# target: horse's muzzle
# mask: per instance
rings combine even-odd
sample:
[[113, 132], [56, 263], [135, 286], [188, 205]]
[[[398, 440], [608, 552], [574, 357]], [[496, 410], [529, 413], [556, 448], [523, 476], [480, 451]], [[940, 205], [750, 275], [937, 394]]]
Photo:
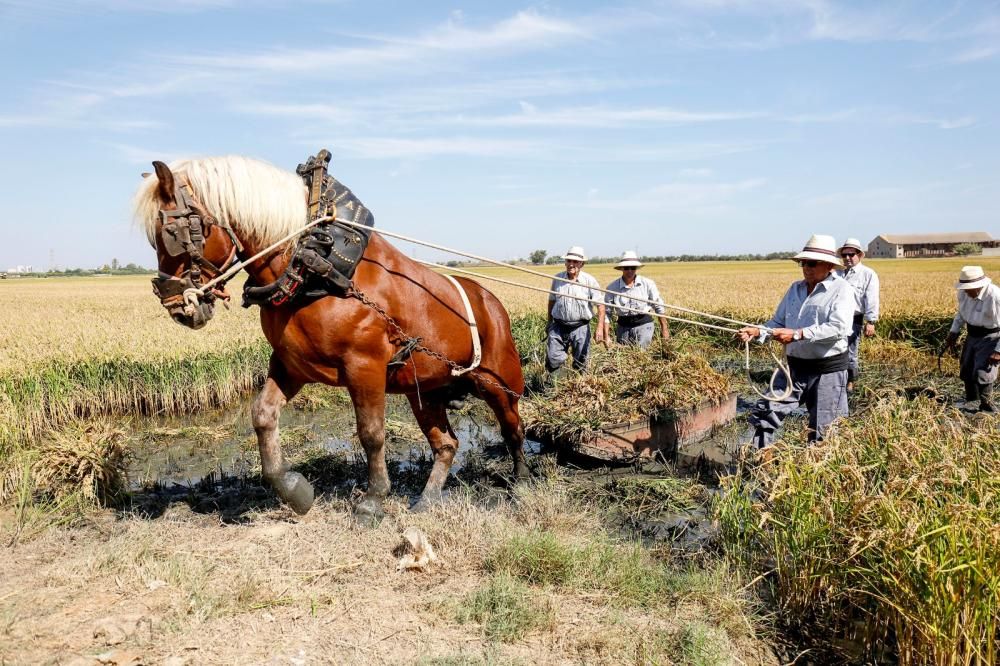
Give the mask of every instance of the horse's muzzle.
[[205, 326], [214, 314], [214, 303], [215, 297], [209, 294], [202, 299], [196, 295], [194, 298], [186, 297], [185, 292], [195, 289], [195, 285], [187, 274], [182, 279], [162, 273], [157, 277], [152, 279], [153, 290], [174, 321], [189, 328], [196, 330]]
[[200, 302], [195, 306], [183, 306], [176, 308], [168, 308], [168, 312], [174, 321], [189, 328], [197, 330], [205, 326], [214, 314], [214, 306], [210, 303], [204, 302]]

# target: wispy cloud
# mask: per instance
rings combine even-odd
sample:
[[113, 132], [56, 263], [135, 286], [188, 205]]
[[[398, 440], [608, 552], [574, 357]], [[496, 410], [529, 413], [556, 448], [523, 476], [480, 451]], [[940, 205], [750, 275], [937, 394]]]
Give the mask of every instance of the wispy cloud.
[[662, 184], [628, 196], [607, 199], [592, 195], [577, 204], [590, 208], [653, 212], [658, 211], [683, 212], [688, 214], [717, 212], [728, 206], [732, 200], [763, 187], [768, 182], [763, 178], [750, 178], [732, 182], [671, 182]]
[[1000, 55], [1000, 45], [995, 44], [975, 47], [961, 52], [954, 56], [951, 61], [955, 63], [971, 63], [991, 59]]
[[382, 137], [344, 139], [330, 138], [317, 140], [311, 139], [304, 141], [304, 145], [330, 145], [335, 147], [338, 153], [342, 151], [355, 157], [374, 159], [423, 159], [440, 156], [509, 157], [523, 157], [544, 154], [543, 144], [524, 140], [502, 140], [472, 137], [427, 138], [413, 139]]
[[449, 118], [447, 122], [461, 125], [518, 127], [531, 126], [610, 128], [633, 126], [672, 125], [741, 120], [760, 117], [764, 114], [753, 112], [741, 112], [689, 111], [662, 107], [631, 109], [616, 109], [596, 107], [577, 107], [543, 111], [528, 103], [521, 103], [522, 113], [502, 116], [459, 117]]
[[546, 16], [530, 9], [480, 29], [470, 28], [452, 21], [412, 39], [372, 35], [367, 38], [375, 44], [363, 47], [316, 49], [284, 49], [261, 53], [240, 53], [173, 57], [173, 62], [189, 66], [274, 73], [319, 74], [327, 77], [332, 70], [342, 77], [362, 77], [368, 72], [386, 67], [440, 61], [462, 55], [479, 58], [489, 54], [540, 50], [570, 41], [588, 40], [593, 36], [582, 23]]

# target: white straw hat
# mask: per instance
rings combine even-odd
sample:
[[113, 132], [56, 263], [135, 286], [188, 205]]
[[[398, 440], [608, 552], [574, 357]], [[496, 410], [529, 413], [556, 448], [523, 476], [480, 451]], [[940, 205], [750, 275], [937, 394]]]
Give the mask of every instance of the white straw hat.
[[863, 255], [865, 251], [861, 244], [859, 240], [855, 238], [848, 238], [841, 246], [838, 251], [838, 254], [842, 253], [844, 249], [848, 248], [852, 248], [858, 251]]
[[961, 269], [960, 280], [956, 283], [955, 288], [961, 290], [969, 290], [987, 286], [991, 283], [991, 279], [985, 275], [983, 269], [979, 266], [966, 266]]
[[566, 253], [562, 258], [565, 260], [574, 260], [583, 262], [586, 261], [585, 256], [584, 249], [580, 246], [572, 246]]
[[634, 251], [628, 250], [623, 253], [621, 260], [613, 267], [620, 270], [629, 267], [633, 267], [637, 268], [644, 265], [638, 258], [637, 253]]
[[829, 263], [836, 266], [843, 266], [842, 261], [837, 252], [836, 242], [832, 236], [816, 234], [812, 236], [800, 252], [792, 258], [797, 261], [803, 259], [810, 260], [808, 259]]

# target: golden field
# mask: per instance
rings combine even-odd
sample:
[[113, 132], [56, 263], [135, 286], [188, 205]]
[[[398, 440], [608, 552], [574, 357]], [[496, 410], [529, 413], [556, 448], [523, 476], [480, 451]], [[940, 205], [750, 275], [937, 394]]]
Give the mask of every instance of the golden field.
[[[255, 310], [243, 310], [236, 302], [229, 311], [218, 308], [214, 319], [201, 331], [191, 331], [172, 322], [151, 292], [148, 276], [0, 280], [0, 308], [9, 315], [0, 322], [0, 374], [31, 372], [32, 368], [55, 359], [67, 361], [136, 359], [141, 361], [199, 355], [253, 346], [263, 340]], [[799, 270], [792, 261], [761, 262], [696, 262], [649, 264], [640, 273], [656, 281], [666, 302], [710, 312], [742, 313], [747, 319], [768, 318], [789, 283], [799, 277]], [[939, 317], [955, 311], [955, 291], [953, 286], [962, 265], [979, 262], [989, 274], [1000, 275], [1000, 257], [996, 258], [877, 260], [866, 262], [881, 275], [883, 318], [931, 316]], [[485, 280], [514, 315], [529, 311], [544, 311], [547, 295]], [[548, 289], [546, 279], [501, 267], [474, 267], [467, 270]], [[605, 286], [619, 274], [609, 263], [584, 267]], [[560, 266], [529, 267], [551, 275], [561, 270]], [[242, 283], [238, 279], [229, 287], [237, 303]]]
[[[227, 403], [258, 385], [265, 371], [270, 350], [261, 333], [256, 313], [233, 305], [229, 311], [217, 307], [215, 319], [198, 332], [173, 323], [152, 293], [148, 276], [0, 280], [0, 308], [10, 314], [0, 322], [0, 448], [33, 437], [45, 428], [82, 415], [133, 413], [175, 413]], [[667, 302], [750, 321], [766, 320], [790, 282], [800, 275], [793, 261], [764, 262], [702, 262], [653, 264], [642, 268], [642, 274], [657, 281]], [[926, 347], [939, 343], [954, 308], [954, 282], [961, 266], [970, 260], [958, 258], [938, 260], [886, 260], [869, 262], [883, 278], [883, 336], [914, 341]], [[544, 311], [547, 294], [485, 280], [515, 316]], [[502, 267], [469, 268], [481, 274], [548, 288], [550, 280]], [[618, 274], [610, 263], [585, 267], [604, 285]], [[978, 259], [989, 273], [1000, 274], [1000, 258]], [[237, 302], [243, 282], [236, 279], [230, 289]], [[533, 268], [550, 275], [560, 270], [559, 265]]]

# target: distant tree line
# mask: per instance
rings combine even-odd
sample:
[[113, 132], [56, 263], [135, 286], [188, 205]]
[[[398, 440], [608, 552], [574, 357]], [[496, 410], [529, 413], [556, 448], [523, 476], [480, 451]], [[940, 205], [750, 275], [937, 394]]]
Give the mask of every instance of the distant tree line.
[[[790, 259], [797, 253], [793, 251], [773, 252], [765, 254], [755, 254], [751, 253], [732, 255], [719, 254], [643, 255], [639, 259], [644, 263], [683, 262], [722, 261], [758, 261]], [[620, 256], [605, 257], [601, 256], [589, 257], [587, 263], [595, 264], [608, 263], [615, 264], [620, 260]], [[545, 265], [562, 264], [563, 260], [559, 254], [545, 258]]]
[[6, 277], [63, 277], [109, 275], [139, 275], [156, 273], [155, 269], [149, 269], [134, 263], [129, 263], [123, 266], [115, 259], [112, 263], [93, 268], [74, 268], [50, 269], [46, 271], [33, 271], [29, 273], [8, 273]]
[[[754, 261], [785, 260], [790, 259], [796, 254], [795, 250], [762, 254], [753, 254], [749, 253], [735, 255], [713, 254], [697, 255], [693, 254], [673, 255], [644, 255], [639, 258], [644, 263], [714, 261]], [[549, 256], [546, 250], [537, 250], [530, 253], [527, 258], [518, 258], [506, 259], [504, 263], [514, 264], [553, 265], [559, 265], [563, 263], [562, 256], [558, 254]], [[455, 268], [489, 265], [479, 261], [467, 260], [450, 260], [442, 263], [448, 267]], [[620, 260], [620, 256], [599, 256], [591, 257], [587, 260], [587, 264], [615, 264]]]

